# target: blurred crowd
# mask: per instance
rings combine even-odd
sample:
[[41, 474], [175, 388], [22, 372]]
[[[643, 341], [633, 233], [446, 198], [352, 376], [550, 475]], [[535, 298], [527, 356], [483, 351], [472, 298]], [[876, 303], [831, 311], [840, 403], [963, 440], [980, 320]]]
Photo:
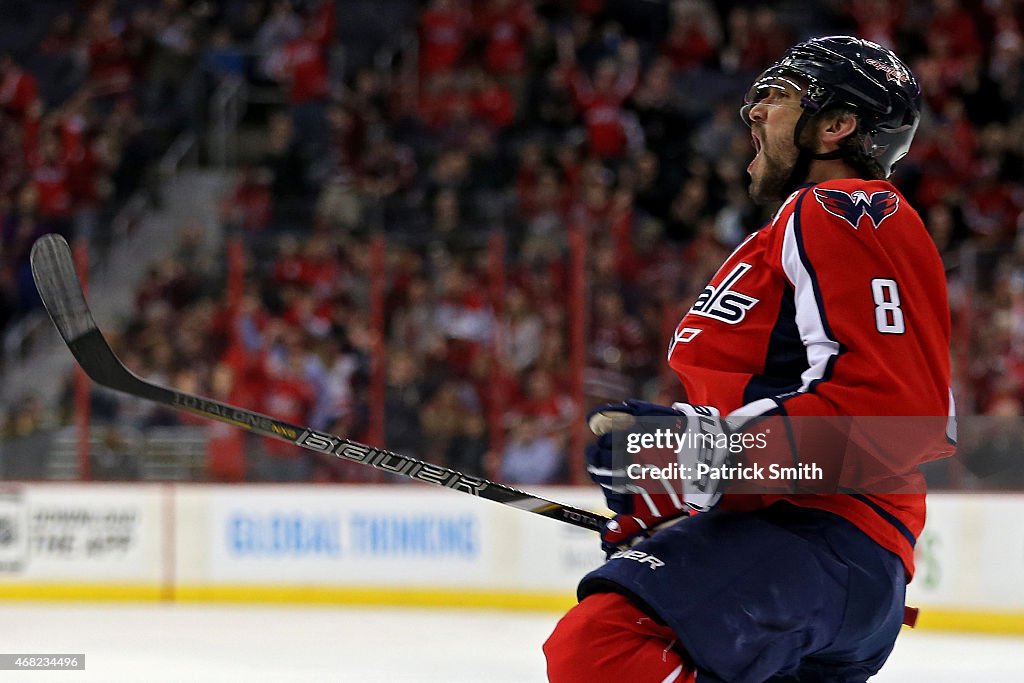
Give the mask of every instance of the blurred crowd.
[[0, 61], [0, 331], [7, 331], [39, 305], [28, 267], [28, 252], [36, 237], [55, 231], [69, 238], [82, 236], [103, 249], [117, 236], [110, 233], [111, 217], [130, 196], [147, 187], [155, 159], [176, 133], [193, 124], [194, 84], [188, 80], [188, 64], [199, 48], [191, 29], [197, 12], [180, 2], [118, 4], [113, 0], [58, 2], [6, 8], [0, 23], [4, 37]]
[[[138, 374], [289, 420], [357, 438], [377, 438], [393, 450], [504, 481], [533, 485], [570, 479], [569, 428], [592, 403], [632, 396], [671, 402], [676, 382], [664, 369], [664, 351], [672, 329], [726, 255], [769, 215], [748, 200], [746, 168], [753, 150], [737, 109], [752, 78], [797, 39], [848, 32], [894, 48], [912, 66], [924, 90], [923, 120], [911, 153], [893, 179], [924, 218], [947, 264], [954, 321], [954, 366], [961, 413], [1022, 415], [1024, 395], [1024, 239], [1018, 232], [1024, 202], [1024, 3], [1007, 0], [856, 0], [748, 2], [696, 0], [436, 0], [393, 4], [414, 9], [384, 58], [336, 65], [345, 4], [316, 0], [208, 3], [164, 0], [113, 20], [112, 3], [94, 2], [87, 20], [59, 19], [44, 44], [72, 55], [87, 91], [35, 115], [53, 123], [23, 155], [25, 172], [78, 146], [121, 149], [124, 137], [108, 122], [137, 119], [171, 101], [177, 83], [201, 93], [233, 79], [278, 90], [282, 104], [260, 112], [257, 141], [241, 152], [237, 179], [222, 208], [224, 243], [239, 248], [232, 259], [200, 225], [186, 229], [177, 253], [161, 258], [137, 292], [134, 320], [114, 342], [120, 355]], [[227, 428], [212, 427], [209, 476], [220, 480], [360, 480], [375, 475]], [[100, 392], [94, 396], [93, 419], [148, 425], [181, 423], [182, 416]], [[581, 307], [586, 333], [583, 397], [575, 393], [570, 351], [575, 316]], [[571, 235], [585, 242], [586, 298], [572, 299]], [[5, 124], [29, 131], [31, 105], [17, 111], [6, 76], [0, 86]], [[130, 79], [106, 109], [98, 108], [97, 74]], [[105, 40], [134, 55], [130, 68], [97, 67]], [[6, 221], [3, 261], [20, 264], [25, 244]], [[35, 185], [28, 175], [4, 194], [14, 217]], [[116, 176], [118, 156], [95, 155], [96, 178]], [[375, 383], [383, 392], [383, 433], [370, 412]], [[8, 60], [6, 70], [31, 76], [19, 62]], [[375, 371], [374, 352], [386, 359]]]

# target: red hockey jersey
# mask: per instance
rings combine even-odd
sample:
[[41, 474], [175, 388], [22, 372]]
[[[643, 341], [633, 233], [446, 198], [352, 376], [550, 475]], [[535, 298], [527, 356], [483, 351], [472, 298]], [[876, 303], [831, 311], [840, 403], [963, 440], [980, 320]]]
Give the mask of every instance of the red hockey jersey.
[[924, 480], [916, 465], [953, 452], [945, 418], [953, 414], [949, 353], [950, 321], [943, 264], [919, 216], [889, 182], [841, 179], [803, 187], [789, 196], [769, 224], [745, 240], [729, 257], [675, 330], [668, 352], [668, 361], [683, 383], [688, 403], [718, 406], [723, 415], [740, 410], [742, 414], [801, 416], [937, 416], [944, 418], [922, 438], [908, 438], [899, 456], [909, 463], [910, 493], [875, 493], [867, 491], [838, 494], [765, 493], [752, 496], [726, 492], [719, 505], [728, 508], [762, 507], [780, 500], [834, 512], [850, 520], [882, 546], [902, 557], [909, 576], [913, 575], [913, 548], [925, 520]]

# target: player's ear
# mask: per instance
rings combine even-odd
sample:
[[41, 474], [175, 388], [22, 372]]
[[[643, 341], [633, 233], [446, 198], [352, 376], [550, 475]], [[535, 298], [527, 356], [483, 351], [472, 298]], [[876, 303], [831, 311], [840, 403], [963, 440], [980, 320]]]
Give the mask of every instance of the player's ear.
[[848, 111], [839, 110], [825, 115], [820, 130], [820, 141], [827, 150], [838, 146], [842, 140], [852, 137], [856, 133], [858, 122], [857, 116], [853, 113]]

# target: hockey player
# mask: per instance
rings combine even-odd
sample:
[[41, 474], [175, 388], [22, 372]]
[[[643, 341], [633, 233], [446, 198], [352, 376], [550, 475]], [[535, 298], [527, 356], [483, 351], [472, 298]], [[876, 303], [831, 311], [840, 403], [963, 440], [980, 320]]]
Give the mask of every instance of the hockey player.
[[913, 548], [926, 516], [923, 479], [916, 467], [906, 468], [904, 493], [862, 491], [819, 493], [705, 491], [692, 516], [679, 497], [638, 495], [611, 482], [612, 438], [624, 418], [677, 416], [693, 429], [693, 416], [718, 414], [735, 417], [797, 421], [808, 416], [938, 416], [939, 427], [906, 436], [902, 454], [913, 466], [953, 451], [944, 419], [951, 414], [948, 307], [943, 266], [918, 214], [886, 179], [908, 151], [919, 122], [919, 87], [912, 73], [893, 52], [873, 43], [848, 36], [819, 37], [796, 45], [756, 80], [740, 113], [751, 130], [756, 153], [748, 168], [751, 195], [756, 201], [782, 203], [771, 221], [736, 248], [679, 325], [669, 347], [669, 362], [685, 388], [686, 402], [667, 407], [632, 400], [593, 412], [589, 423], [599, 438], [587, 451], [588, 471], [603, 486], [609, 506], [618, 514], [601, 535], [610, 560], [580, 581], [577, 605], [562, 618], [544, 647], [551, 682], [707, 682], [818, 681], [836, 683], [864, 681], [879, 670], [890, 653], [903, 621], [905, 588], [914, 571]]

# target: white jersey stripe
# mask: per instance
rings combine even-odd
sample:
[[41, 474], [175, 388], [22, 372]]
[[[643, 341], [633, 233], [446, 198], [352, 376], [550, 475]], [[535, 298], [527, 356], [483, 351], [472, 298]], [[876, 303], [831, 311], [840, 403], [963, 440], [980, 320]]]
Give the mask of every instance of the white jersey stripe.
[[957, 429], [957, 417], [955, 405], [955, 400], [951, 387], [949, 390], [949, 405], [946, 435], [947, 439], [953, 444], [957, 443], [958, 436]]
[[683, 665], [681, 664], [675, 668], [669, 675], [665, 677], [661, 683], [673, 683], [679, 680], [679, 678], [683, 671]]
[[822, 308], [817, 296], [812, 275], [807, 269], [801, 257], [799, 246], [797, 242], [794, 212], [788, 219], [784, 233], [782, 251], [782, 263], [786, 276], [793, 285], [796, 314], [796, 324], [807, 353], [808, 369], [801, 374], [802, 385], [798, 391], [807, 392], [814, 382], [824, 377], [830, 361], [839, 354], [840, 344], [830, 337], [821, 314]]

